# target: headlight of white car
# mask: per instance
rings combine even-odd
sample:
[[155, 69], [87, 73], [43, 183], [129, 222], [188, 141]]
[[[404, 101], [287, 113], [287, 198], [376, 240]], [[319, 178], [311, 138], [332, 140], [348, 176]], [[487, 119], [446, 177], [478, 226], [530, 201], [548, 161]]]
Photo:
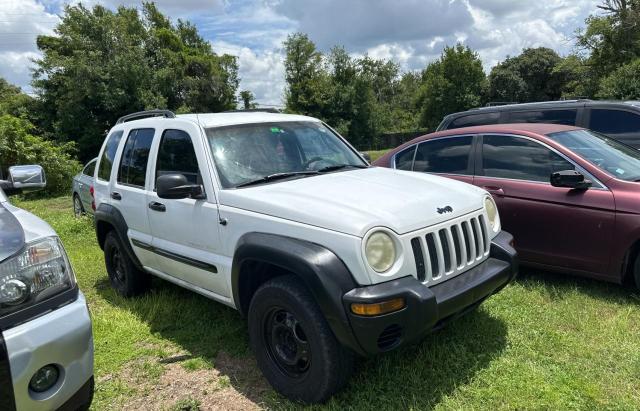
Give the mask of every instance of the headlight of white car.
[[397, 254], [394, 240], [392, 239], [390, 235], [383, 231], [376, 231], [369, 236], [365, 245], [365, 256], [368, 263], [373, 270], [379, 273], [387, 272], [393, 265], [395, 263]]
[[0, 264], [0, 314], [5, 314], [21, 309], [26, 305], [32, 305], [73, 287], [75, 283], [75, 277], [60, 240], [56, 237], [48, 237], [43, 239], [27, 244], [19, 254], [5, 261]]
[[492, 197], [488, 196], [485, 199], [485, 208], [489, 222], [489, 226], [494, 234], [500, 232], [500, 220], [498, 212], [497, 207]]

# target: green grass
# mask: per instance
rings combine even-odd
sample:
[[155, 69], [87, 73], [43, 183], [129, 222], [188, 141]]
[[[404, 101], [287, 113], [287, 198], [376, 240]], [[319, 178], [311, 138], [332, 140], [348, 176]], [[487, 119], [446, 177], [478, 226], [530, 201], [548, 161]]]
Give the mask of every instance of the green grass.
[[369, 151], [365, 152], [369, 154], [371, 158], [371, 162], [375, 161], [391, 149], [384, 149], [386, 150]]
[[[640, 409], [640, 298], [637, 293], [620, 286], [554, 274], [525, 272], [518, 280], [470, 314], [426, 338], [422, 343], [382, 356], [360, 361], [349, 386], [323, 406], [309, 407], [316, 410], [482, 409]], [[189, 375], [210, 372], [219, 389], [232, 388], [253, 402], [265, 408], [296, 409], [300, 407], [268, 390], [258, 394], [245, 374], [257, 373], [248, 348], [246, 324], [235, 311], [162, 281], [154, 280], [153, 292], [141, 298], [126, 300], [117, 296], [109, 286], [101, 251], [97, 245], [90, 219], [73, 219], [70, 198], [22, 202], [18, 204], [48, 221], [60, 235], [72, 260], [80, 286], [87, 298], [92, 315], [95, 341], [95, 371], [97, 380], [94, 409], [121, 409], [130, 399], [143, 397], [174, 362], [183, 360], [181, 369]], [[197, 409], [202, 400], [196, 394], [162, 405], [167, 409]], [[248, 369], [240, 370], [217, 361], [217, 354], [222, 352]]]

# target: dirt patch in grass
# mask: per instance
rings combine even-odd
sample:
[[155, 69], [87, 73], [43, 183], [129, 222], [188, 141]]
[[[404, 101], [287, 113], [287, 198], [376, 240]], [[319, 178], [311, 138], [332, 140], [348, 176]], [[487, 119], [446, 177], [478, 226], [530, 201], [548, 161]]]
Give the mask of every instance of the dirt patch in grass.
[[[213, 368], [190, 370], [184, 367], [180, 360], [163, 365], [163, 373], [157, 378], [141, 378], [140, 370], [155, 369], [146, 365], [150, 361], [158, 365], [162, 364], [161, 359], [141, 359], [129, 367], [125, 367], [124, 375], [120, 376], [139, 394], [123, 404], [122, 409], [153, 410], [196, 410], [261, 410], [264, 397], [270, 390], [252, 358], [236, 358], [222, 352], [216, 356]], [[157, 381], [153, 383], [148, 380]]]

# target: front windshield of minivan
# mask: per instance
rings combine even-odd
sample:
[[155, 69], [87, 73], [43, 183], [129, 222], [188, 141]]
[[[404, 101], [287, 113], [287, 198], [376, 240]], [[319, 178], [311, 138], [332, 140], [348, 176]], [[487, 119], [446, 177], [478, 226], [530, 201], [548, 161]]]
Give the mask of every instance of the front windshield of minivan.
[[620, 143], [604, 135], [588, 130], [573, 130], [563, 132], [549, 133], [548, 137], [571, 150], [599, 168], [617, 178], [628, 181], [636, 181], [640, 180], [640, 151]]
[[206, 132], [216, 168], [223, 187], [230, 188], [289, 178], [303, 178], [329, 171], [339, 171], [367, 167], [366, 163], [334, 133], [320, 122], [303, 121], [296, 122], [260, 123], [208, 128]]

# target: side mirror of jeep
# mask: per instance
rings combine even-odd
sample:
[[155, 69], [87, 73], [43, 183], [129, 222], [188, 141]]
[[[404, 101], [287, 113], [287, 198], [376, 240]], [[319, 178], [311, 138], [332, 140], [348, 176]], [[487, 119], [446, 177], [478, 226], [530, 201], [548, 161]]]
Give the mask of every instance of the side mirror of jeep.
[[181, 199], [186, 198], [201, 199], [205, 198], [202, 186], [197, 184], [190, 184], [184, 174], [174, 173], [159, 176], [156, 181], [156, 189], [158, 197], [166, 199]]
[[550, 182], [552, 186], [557, 187], [563, 187], [580, 190], [585, 190], [589, 188], [592, 184], [591, 180], [586, 180], [583, 174], [577, 171], [573, 170], [565, 170], [552, 173], [550, 177]]
[[360, 155], [369, 163], [371, 163], [371, 156], [366, 152], [359, 152]]
[[8, 180], [0, 180], [0, 186], [5, 192], [8, 195], [31, 192], [43, 189], [46, 185], [46, 178], [45, 173], [42, 167], [38, 165], [21, 165], [19, 166], [13, 166], [8, 168]]

